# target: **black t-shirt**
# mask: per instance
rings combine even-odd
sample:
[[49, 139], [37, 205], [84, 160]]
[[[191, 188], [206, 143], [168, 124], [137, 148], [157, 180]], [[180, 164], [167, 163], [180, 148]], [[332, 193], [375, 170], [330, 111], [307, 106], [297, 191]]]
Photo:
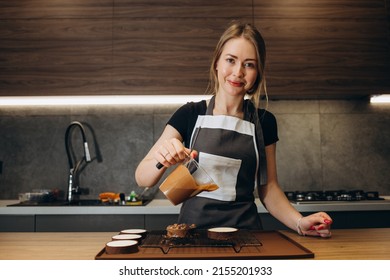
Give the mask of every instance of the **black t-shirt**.
[[[186, 104], [181, 107], [175, 112], [167, 123], [176, 129], [181, 135], [183, 139], [185, 146], [189, 148], [189, 144], [192, 133], [198, 117], [198, 115], [205, 115], [207, 108], [207, 104], [205, 100], [198, 102], [190, 102]], [[267, 146], [272, 144], [278, 141], [277, 124], [276, 119], [272, 113], [263, 109], [259, 109], [258, 112], [263, 132], [264, 141], [264, 145]]]

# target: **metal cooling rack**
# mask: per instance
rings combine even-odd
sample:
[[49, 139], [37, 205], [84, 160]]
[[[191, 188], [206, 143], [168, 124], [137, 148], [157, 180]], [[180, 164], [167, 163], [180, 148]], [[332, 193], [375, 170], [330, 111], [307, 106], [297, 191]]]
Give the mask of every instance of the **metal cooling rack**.
[[236, 253], [239, 253], [243, 247], [258, 246], [262, 246], [262, 243], [254, 237], [250, 231], [246, 230], [239, 230], [235, 237], [228, 240], [217, 240], [211, 239], [207, 237], [207, 230], [196, 230], [184, 238], [168, 238], [166, 235], [166, 231], [153, 231], [149, 233], [140, 246], [140, 247], [151, 248], [160, 248], [164, 254], [167, 254], [171, 248], [200, 247], [232, 247]]

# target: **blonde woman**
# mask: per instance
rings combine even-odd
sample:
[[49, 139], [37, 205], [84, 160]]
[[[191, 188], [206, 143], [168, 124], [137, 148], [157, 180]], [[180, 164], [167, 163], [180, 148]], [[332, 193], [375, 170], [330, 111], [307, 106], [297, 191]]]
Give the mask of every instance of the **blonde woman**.
[[[276, 168], [276, 144], [278, 140], [276, 119], [272, 113], [259, 108], [260, 96], [266, 94], [265, 69], [266, 50], [264, 41], [260, 33], [254, 26], [235, 22], [223, 33], [216, 47], [210, 69], [210, 80], [208, 90], [211, 95], [211, 99], [185, 104], [172, 115], [159, 139], [138, 166], [136, 172], [136, 180], [139, 186], [148, 187], [154, 186], [160, 179], [167, 168], [183, 161], [192, 148], [196, 151], [192, 155], [210, 174], [220, 188], [214, 192], [203, 192], [183, 203], [181, 207], [178, 223], [196, 224], [198, 228], [206, 228], [222, 226], [251, 229], [261, 229], [262, 227], [255, 203], [254, 188], [258, 190], [259, 198], [270, 214], [287, 226], [302, 235], [329, 237], [332, 220], [326, 213], [320, 212], [304, 217], [290, 204], [278, 182]], [[161, 165], [161, 169], [155, 167], [157, 163]]]

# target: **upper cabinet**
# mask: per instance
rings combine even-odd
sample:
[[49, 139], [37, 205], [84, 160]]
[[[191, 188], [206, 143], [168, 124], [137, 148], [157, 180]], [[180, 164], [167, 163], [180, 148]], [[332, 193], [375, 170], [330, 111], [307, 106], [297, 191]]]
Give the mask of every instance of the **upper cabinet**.
[[72, 1], [26, 0], [3, 0], [0, 4], [0, 96], [43, 95], [82, 95], [139, 94], [150, 95], [171, 94], [182, 95], [203, 94], [206, 90], [211, 57], [220, 35], [231, 20], [236, 19], [256, 24], [264, 36], [267, 46], [267, 78], [268, 94], [271, 99], [309, 99], [358, 98], [373, 94], [390, 91], [389, 11], [384, 0], [266, 0], [200, 1], [158, 0], [94, 0]]
[[[275, 0], [269, 1], [255, 0], [255, 23], [262, 30], [268, 46], [268, 85], [270, 97], [292, 99], [297, 98], [310, 99], [322, 98], [337, 99], [360, 98], [369, 95], [390, 92], [390, 45], [389, 28], [390, 10], [386, 10], [386, 1], [380, 0]], [[387, 7], [389, 7], [390, 1], [388, 0]]]

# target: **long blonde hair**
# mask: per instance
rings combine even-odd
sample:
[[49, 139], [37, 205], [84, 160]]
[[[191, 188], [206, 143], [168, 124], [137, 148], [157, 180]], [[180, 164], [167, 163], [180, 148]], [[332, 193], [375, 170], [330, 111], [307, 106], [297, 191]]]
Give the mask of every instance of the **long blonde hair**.
[[209, 82], [207, 90], [207, 94], [216, 94], [219, 87], [216, 66], [224, 47], [227, 41], [234, 38], [244, 38], [251, 42], [254, 46], [256, 51], [257, 59], [258, 76], [253, 87], [247, 92], [247, 94], [258, 109], [260, 106], [260, 101], [263, 91], [267, 102], [268, 99], [266, 87], [265, 70], [266, 51], [264, 39], [256, 27], [247, 23], [245, 24], [235, 21], [227, 28], [220, 38], [218, 43], [215, 49], [210, 68], [209, 78]]

